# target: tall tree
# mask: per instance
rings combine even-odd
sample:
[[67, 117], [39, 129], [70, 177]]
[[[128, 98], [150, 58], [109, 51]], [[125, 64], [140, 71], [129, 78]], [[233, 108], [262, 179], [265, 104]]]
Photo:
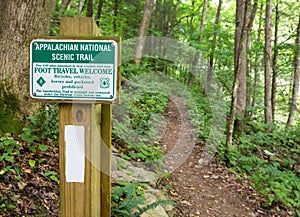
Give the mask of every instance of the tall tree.
[[246, 73], [247, 64], [246, 59], [247, 33], [248, 33], [246, 29], [248, 20], [248, 8], [250, 1], [238, 1], [236, 12], [236, 29], [237, 27], [235, 38], [235, 45], [234, 60], [235, 66], [234, 64], [235, 74], [239, 74], [238, 81], [238, 87], [236, 103], [236, 111], [237, 109], [236, 116], [234, 122], [234, 132], [239, 132], [243, 131], [244, 125], [244, 119], [246, 103], [247, 96]]
[[299, 15], [299, 19], [297, 29], [296, 39], [295, 43], [294, 60], [294, 68], [293, 87], [292, 98], [290, 106], [290, 110], [288, 120], [288, 125], [293, 125], [295, 121], [295, 115], [297, 108], [296, 104], [297, 104], [298, 97], [299, 93], [299, 87], [300, 65], [299, 60], [300, 62], [300, 13]]
[[[254, 74], [253, 85], [252, 98], [251, 107], [254, 108], [256, 107], [257, 103], [257, 98], [258, 88], [261, 77], [259, 72], [260, 70], [261, 64], [262, 66], [261, 61], [259, 61], [261, 57], [259, 53], [257, 52], [255, 52], [254, 63]], [[258, 26], [256, 42], [260, 43], [261, 39], [262, 28], [263, 14], [263, 4], [261, 4], [259, 11], [259, 22]], [[255, 114], [254, 110], [251, 110], [250, 115], [250, 120], [253, 120]]]
[[276, 0], [275, 11], [275, 20], [274, 39], [274, 52], [272, 60], [272, 91], [271, 98], [272, 114], [272, 118], [274, 121], [275, 111], [276, 102], [277, 78], [277, 67], [278, 49], [278, 39], [279, 21], [279, 4], [278, 0]]
[[251, 0], [245, 0], [247, 1], [242, 1], [237, 9], [237, 31], [235, 40], [236, 40], [234, 57], [235, 59], [235, 68], [236, 74], [239, 74], [239, 83], [237, 97], [237, 104], [236, 102], [237, 111], [236, 116], [234, 122], [234, 133], [240, 134], [244, 129], [244, 123], [247, 98], [247, 47], [248, 43], [249, 35], [251, 31], [252, 23], [256, 13], [256, 9], [255, 4], [251, 13], [250, 12]]
[[[247, 93], [246, 100], [246, 107], [252, 106], [251, 105], [251, 74], [251, 57], [250, 52], [247, 52], [246, 61], [247, 65], [246, 72], [247, 77], [246, 82]], [[246, 50], [248, 51], [250, 50], [252, 45], [251, 36], [252, 29], [253, 25], [257, 10], [258, 4], [258, 0], [254, 0], [254, 4], [253, 4], [250, 16], [247, 31], [248, 29], [247, 36], [247, 46]], [[245, 117], [249, 117], [249, 113], [245, 113]], [[244, 126], [243, 125], [241, 130], [243, 130]]]
[[86, 2], [87, 6], [86, 13], [86, 17], [92, 17], [93, 15], [93, 0], [87, 0]]
[[98, 4], [96, 18], [95, 17], [96, 21], [96, 22], [98, 26], [100, 25], [100, 21], [102, 13], [103, 6], [104, 2], [104, 0], [99, 0], [99, 3]]
[[266, 3], [265, 24], [265, 37], [264, 58], [264, 62], [265, 66], [264, 73], [264, 117], [265, 123], [271, 123], [273, 122], [272, 115], [272, 82], [271, 78], [272, 60], [272, 49], [271, 45], [272, 29], [272, 0], [267, 0]]
[[[198, 78], [200, 75], [200, 71], [198, 70], [198, 66], [199, 62], [200, 54], [201, 53], [197, 52], [196, 53], [194, 56], [192, 64], [192, 69], [190, 74], [189, 72], [189, 86], [192, 87], [193, 83], [193, 78], [197, 76]], [[203, 36], [203, 32], [204, 30], [206, 17], [207, 11], [208, 0], [204, 0], [202, 10], [201, 16], [200, 31], [199, 40], [198, 38], [199, 44], [201, 44]], [[204, 91], [206, 92], [205, 88]], [[211, 70], [213, 69], [208, 69]]]
[[204, 30], [206, 17], [207, 11], [208, 0], [204, 0], [203, 5], [201, 19], [200, 30], [199, 43], [201, 43], [203, 36], [203, 32]]
[[139, 36], [137, 40], [136, 49], [135, 56], [136, 54], [136, 65], [139, 65], [141, 60], [143, 49], [145, 43], [145, 39], [144, 36], [146, 36], [148, 32], [148, 28], [150, 23], [152, 12], [154, 8], [155, 4], [155, 0], [146, 0], [144, 8], [144, 12], [143, 15], [139, 29]]
[[84, 0], [79, 0], [78, 11], [78, 16], [81, 16], [82, 13], [84, 8]]
[[216, 47], [217, 42], [217, 38], [219, 27], [219, 21], [222, 5], [222, 0], [219, 0], [218, 5], [216, 16], [215, 18], [214, 29], [212, 44], [212, 46], [210, 54], [209, 63], [209, 67], [206, 81], [205, 90], [205, 94], [208, 94], [211, 88], [211, 82], [213, 75], [214, 59], [214, 55]]
[[113, 28], [114, 32], [117, 32], [117, 21], [118, 17], [119, 5], [119, 0], [115, 0], [114, 3], [114, 11], [113, 24]]
[[175, 26], [176, 17], [177, 15], [180, 2], [180, 0], [177, 0], [176, 7], [175, 5], [175, 10], [173, 16], [171, 16], [170, 21], [169, 20], [170, 24], [169, 27], [167, 31], [167, 37], [171, 37], [173, 32], [173, 30]]
[[71, 0], [62, 0], [61, 7], [59, 12], [60, 16], [62, 16], [66, 10], [69, 5]]
[[232, 99], [231, 103], [230, 114], [228, 122], [227, 131], [226, 146], [228, 147], [232, 144], [232, 140], [234, 129], [234, 123], [236, 118], [238, 97], [242, 97], [246, 104], [246, 95], [243, 95], [243, 89], [242, 91], [240, 83], [244, 82], [246, 86], [245, 78], [243, 74], [246, 70], [246, 47], [247, 37], [248, 29], [247, 31], [249, 19], [248, 12], [250, 0], [236, 0], [236, 28], [235, 39], [234, 74], [234, 78], [232, 94]]
[[28, 113], [29, 109], [28, 96], [27, 97], [29, 80], [28, 71], [29, 38], [35, 36], [48, 36], [52, 14], [55, 7], [55, 0], [42, 0], [44, 1], [36, 0], [27, 1], [21, 0], [1, 0], [0, 3], [1, 12], [0, 16], [0, 32], [1, 36], [0, 41], [0, 81], [4, 83], [7, 86], [12, 86], [12, 91], [19, 97], [24, 113]]

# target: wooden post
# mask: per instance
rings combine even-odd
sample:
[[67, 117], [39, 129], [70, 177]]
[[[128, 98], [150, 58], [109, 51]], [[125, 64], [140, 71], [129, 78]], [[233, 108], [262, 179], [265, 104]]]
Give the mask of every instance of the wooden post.
[[[59, 145], [60, 147], [60, 217], [111, 217], [110, 205], [111, 201], [111, 149], [111, 104], [74, 104], [60, 103], [59, 107], [60, 127]], [[66, 126], [80, 126], [84, 128], [84, 151], [85, 155], [84, 182], [66, 182], [66, 149], [65, 132]], [[60, 25], [60, 36], [66, 37], [76, 37], [99, 36], [100, 34], [96, 24], [92, 18], [66, 18], [61, 18]]]

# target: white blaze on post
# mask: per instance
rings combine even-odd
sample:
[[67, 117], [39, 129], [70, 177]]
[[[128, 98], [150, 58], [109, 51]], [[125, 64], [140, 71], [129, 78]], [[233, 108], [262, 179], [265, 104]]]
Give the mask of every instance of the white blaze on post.
[[65, 134], [66, 152], [65, 167], [66, 182], [75, 182], [84, 183], [85, 158], [84, 130], [84, 126], [65, 125]]

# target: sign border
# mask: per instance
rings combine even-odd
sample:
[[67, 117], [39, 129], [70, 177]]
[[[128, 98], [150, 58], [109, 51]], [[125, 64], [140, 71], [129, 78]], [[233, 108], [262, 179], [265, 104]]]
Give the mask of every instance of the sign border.
[[[121, 37], [115, 36], [107, 36], [85, 37], [60, 37], [62, 36], [56, 37], [50, 37], [36, 37], [32, 38], [29, 42], [29, 97], [30, 101], [37, 102], [44, 102], [63, 103], [67, 103], [98, 104], [103, 104], [119, 103], [121, 80], [120, 67], [121, 61], [120, 63], [121, 57], [120, 59], [121, 53]], [[114, 86], [116, 83], [116, 87], [113, 87], [114, 98], [109, 98], [95, 99], [86, 97], [66, 98], [66, 97], [48, 98], [47, 96], [43, 97], [44, 96], [36, 97], [32, 96], [33, 86], [32, 88], [33, 83], [32, 78], [32, 69], [33, 65], [32, 58], [32, 50], [31, 46], [34, 41], [53, 41], [80, 42], [97, 41], [110, 42], [114, 41], [117, 45], [115, 59], [116, 76], [114, 76], [117, 82], [113, 82]]]

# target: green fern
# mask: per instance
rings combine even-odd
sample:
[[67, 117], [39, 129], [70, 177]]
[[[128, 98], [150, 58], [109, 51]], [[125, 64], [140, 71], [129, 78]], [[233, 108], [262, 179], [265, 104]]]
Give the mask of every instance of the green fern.
[[164, 205], [170, 205], [174, 206], [175, 203], [173, 201], [165, 200], [158, 200], [160, 201], [156, 201], [150, 204], [146, 205], [142, 207], [138, 210], [135, 213], [134, 211], [133, 217], [138, 217], [142, 214], [151, 209], [153, 209], [157, 207], [157, 206]]
[[118, 185], [113, 187], [112, 190], [112, 216], [121, 217], [127, 217], [131, 215], [133, 209], [134, 209], [139, 205], [143, 204], [146, 200], [143, 195], [144, 193], [143, 191], [146, 186], [142, 184], [136, 182], [132, 183], [128, 183], [127, 181], [120, 181]]

